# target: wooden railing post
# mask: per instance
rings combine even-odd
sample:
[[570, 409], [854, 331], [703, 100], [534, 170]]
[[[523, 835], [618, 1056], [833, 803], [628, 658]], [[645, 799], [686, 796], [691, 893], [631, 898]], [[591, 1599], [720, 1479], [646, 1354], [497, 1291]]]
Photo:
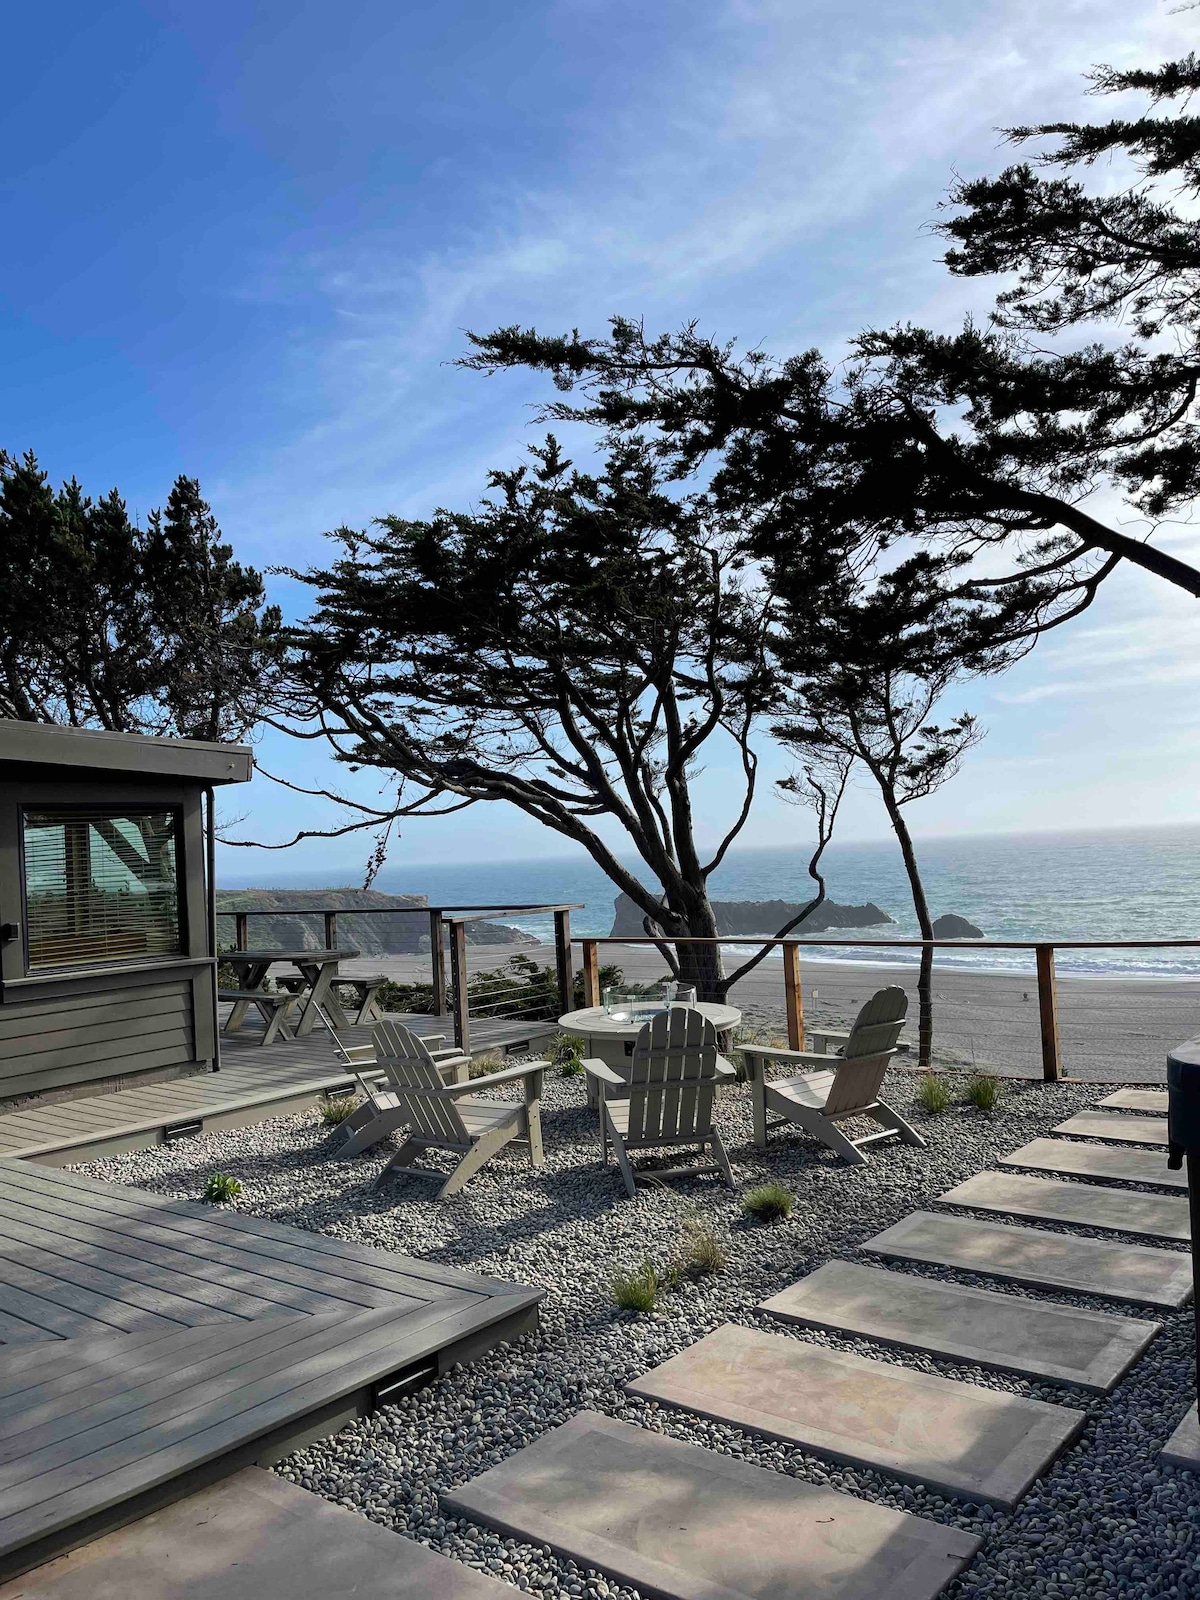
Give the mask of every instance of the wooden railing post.
[[337, 949], [338, 930], [337, 912], [328, 910], [324, 913], [325, 945], [326, 949]]
[[598, 1007], [601, 1003], [598, 945], [597, 941], [585, 939], [582, 943], [583, 997], [584, 1008]]
[[788, 1044], [790, 1049], [805, 1050], [805, 1030], [799, 952], [796, 943], [783, 943], [782, 948], [784, 973]]
[[571, 945], [570, 910], [555, 910], [554, 917], [555, 947], [559, 1010], [560, 1015], [574, 1010], [574, 988]]
[[470, 1032], [465, 923], [459, 920], [450, 920], [450, 933], [451, 977], [453, 996], [454, 1043], [462, 1052], [469, 1049]]
[[1059, 1081], [1062, 1076], [1062, 1069], [1058, 1017], [1054, 946], [1038, 944], [1036, 951], [1043, 1076], [1047, 1082]]
[[245, 950], [249, 948], [248, 941], [248, 915], [243, 912], [235, 913], [235, 947], [239, 950]]
[[431, 972], [435, 1015], [444, 1016], [448, 1013], [446, 986], [446, 968], [443, 918], [440, 910], [434, 909], [429, 911]]

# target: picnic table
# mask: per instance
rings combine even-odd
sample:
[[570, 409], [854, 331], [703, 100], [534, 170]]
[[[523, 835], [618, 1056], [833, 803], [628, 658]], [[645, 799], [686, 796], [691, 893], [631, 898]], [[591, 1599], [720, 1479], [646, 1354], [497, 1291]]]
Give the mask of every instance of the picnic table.
[[346, 1029], [351, 1024], [331, 986], [337, 981], [338, 962], [357, 958], [361, 952], [353, 948], [305, 950], [238, 950], [221, 953], [220, 961], [238, 969], [239, 992], [247, 997], [236, 1003], [226, 1025], [227, 1031], [236, 1031], [250, 1006], [255, 1003], [253, 994], [260, 991], [272, 964], [289, 963], [297, 969], [308, 987], [298, 996], [301, 1006], [300, 1014], [290, 1032], [292, 1036], [301, 1037], [310, 1033], [323, 1012], [337, 1030]]

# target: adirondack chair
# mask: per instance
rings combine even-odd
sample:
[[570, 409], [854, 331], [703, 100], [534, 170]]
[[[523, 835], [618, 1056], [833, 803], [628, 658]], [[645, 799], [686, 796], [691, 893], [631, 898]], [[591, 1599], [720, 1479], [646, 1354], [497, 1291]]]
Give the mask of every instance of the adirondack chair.
[[653, 1170], [654, 1181], [716, 1171], [732, 1186], [732, 1173], [721, 1137], [711, 1122], [716, 1085], [734, 1071], [718, 1054], [716, 1029], [697, 1010], [678, 1006], [651, 1019], [640, 1031], [624, 1074], [595, 1058], [582, 1063], [598, 1094], [603, 1160], [608, 1165], [610, 1143], [630, 1198], [635, 1196], [638, 1175], [630, 1161], [630, 1151], [696, 1145], [701, 1158], [711, 1149], [713, 1160], [689, 1166]]
[[342, 1156], [357, 1155], [409, 1123], [400, 1097], [407, 1092], [411, 1079], [410, 1067], [433, 1067], [442, 1083], [465, 1084], [469, 1079], [470, 1058], [453, 1047], [443, 1048], [444, 1035], [422, 1036], [414, 1034], [407, 1026], [385, 1019], [373, 1028], [371, 1044], [350, 1044], [334, 1033], [335, 1050], [354, 1071], [364, 1101], [341, 1125], [349, 1138], [337, 1153]]
[[[374, 1091], [371, 1080], [384, 1080], [385, 1089], [391, 1060], [406, 1058], [415, 1049], [418, 1059], [433, 1059], [446, 1081], [465, 1082], [469, 1079], [470, 1057], [455, 1046], [444, 1046], [445, 1035], [417, 1035], [405, 1026], [385, 1017], [373, 1028], [371, 1042], [352, 1043], [350, 1034], [337, 1032], [327, 1020], [327, 1024], [337, 1056], [354, 1070], [366, 1100], [356, 1115], [357, 1125], [365, 1127], [370, 1119]], [[387, 1107], [381, 1102], [376, 1111], [380, 1113]]]
[[[527, 1140], [534, 1167], [543, 1165], [540, 1113], [541, 1084], [547, 1061], [527, 1063], [466, 1082], [446, 1082], [447, 1076], [458, 1069], [455, 1059], [436, 1060], [422, 1040], [401, 1024], [386, 1022], [376, 1025], [376, 1064], [384, 1068], [387, 1087], [375, 1090], [363, 1083], [368, 1099], [346, 1122], [351, 1134], [338, 1151], [339, 1156], [357, 1155], [400, 1127], [408, 1130], [408, 1136], [377, 1177], [377, 1185], [396, 1167], [443, 1180], [438, 1199], [458, 1191], [491, 1157], [514, 1139]], [[423, 1149], [449, 1149], [462, 1157], [448, 1177], [442, 1172], [413, 1167], [412, 1162]], [[523, 1082], [525, 1093], [521, 1103], [492, 1100], [477, 1091], [514, 1082]]]
[[[755, 1142], [759, 1148], [766, 1148], [768, 1129], [790, 1122], [798, 1124], [851, 1165], [865, 1165], [864, 1147], [885, 1138], [898, 1137], [907, 1144], [923, 1148], [926, 1141], [892, 1108], [876, 1096], [895, 1049], [907, 1011], [907, 997], [900, 987], [888, 987], [876, 993], [861, 1009], [837, 1058], [815, 1051], [795, 1051], [755, 1045], [741, 1046], [751, 1084]], [[837, 1125], [848, 1117], [867, 1117], [882, 1125], [881, 1130], [853, 1139]], [[767, 1080], [767, 1062], [801, 1064], [810, 1070], [786, 1079]]]

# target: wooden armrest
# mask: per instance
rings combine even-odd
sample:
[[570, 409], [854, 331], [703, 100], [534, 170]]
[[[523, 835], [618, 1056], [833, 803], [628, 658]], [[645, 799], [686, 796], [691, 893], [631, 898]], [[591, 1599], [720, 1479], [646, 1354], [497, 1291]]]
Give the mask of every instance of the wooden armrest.
[[[847, 1042], [851, 1036], [850, 1030], [837, 1030], [812, 1026], [808, 1026], [807, 1031], [808, 1035], [814, 1038], [829, 1041], [836, 1041], [843, 1044]], [[912, 1048], [912, 1041], [905, 1038], [899, 1038], [894, 1048], [904, 1050]]]
[[446, 1093], [454, 1095], [473, 1092], [484, 1092], [498, 1084], [520, 1081], [545, 1072], [551, 1064], [547, 1061], [543, 1060], [523, 1064], [475, 1078], [463, 1084], [446, 1085]]
[[787, 1063], [797, 1063], [830, 1069], [835, 1068], [843, 1058], [832, 1056], [821, 1052], [809, 1051], [798, 1051], [784, 1048], [753, 1045], [745, 1045], [738, 1047], [745, 1056], [759, 1059], [779, 1061]]
[[718, 1081], [724, 1081], [731, 1078], [736, 1079], [738, 1075], [737, 1070], [732, 1063], [722, 1056], [718, 1055], [716, 1062], [716, 1071], [715, 1075]]
[[818, 1027], [809, 1025], [805, 1028], [808, 1036], [814, 1039], [829, 1042], [836, 1042], [844, 1044], [851, 1036], [850, 1031]]
[[588, 1058], [581, 1062], [586, 1074], [602, 1082], [626, 1087], [628, 1081], [606, 1063], [597, 1058]]

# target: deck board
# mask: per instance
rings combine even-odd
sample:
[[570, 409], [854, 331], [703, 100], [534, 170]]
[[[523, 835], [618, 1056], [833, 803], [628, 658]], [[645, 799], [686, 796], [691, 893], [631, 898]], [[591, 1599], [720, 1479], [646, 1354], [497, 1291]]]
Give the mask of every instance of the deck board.
[[[329, 1035], [323, 1031], [264, 1047], [259, 1044], [260, 1033], [251, 1028], [221, 1039], [222, 1070], [98, 1095], [36, 1105], [0, 1115], [0, 1157], [17, 1157], [50, 1165], [84, 1162], [150, 1143], [163, 1143], [169, 1129], [195, 1122], [218, 1129], [266, 1119], [316, 1102], [322, 1095], [352, 1089], [355, 1079], [339, 1056]], [[556, 1024], [478, 1021], [472, 1024], [472, 1050], [509, 1049], [554, 1033]], [[447, 1032], [449, 1018], [405, 1015], [405, 1023], [424, 1036]], [[370, 1042], [369, 1026], [350, 1030], [355, 1041]]]
[[370, 1408], [375, 1385], [424, 1362], [435, 1372], [529, 1325], [542, 1292], [229, 1212], [217, 1212], [26, 1162], [0, 1159], [0, 1342], [16, 1336], [0, 1358], [0, 1577], [13, 1575], [192, 1486], [194, 1473], [235, 1471], [285, 1439], [332, 1428]]

